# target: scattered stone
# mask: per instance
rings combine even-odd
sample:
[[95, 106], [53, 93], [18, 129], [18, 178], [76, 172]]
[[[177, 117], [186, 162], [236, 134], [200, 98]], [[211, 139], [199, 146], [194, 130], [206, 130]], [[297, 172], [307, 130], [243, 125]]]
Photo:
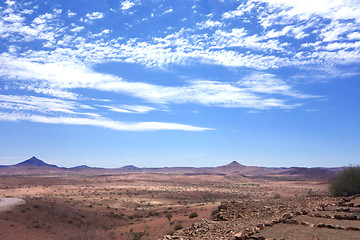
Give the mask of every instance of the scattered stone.
[[[230, 239], [240, 240], [244, 239], [265, 240], [270, 240], [273, 238], [265, 238], [261, 235], [262, 229], [272, 226], [279, 223], [292, 224], [299, 224], [315, 229], [308, 229], [315, 235], [320, 231], [320, 228], [333, 229], [337, 229], [343, 231], [360, 231], [360, 227], [342, 227], [339, 225], [335, 225], [338, 221], [333, 220], [334, 223], [328, 221], [330, 218], [338, 220], [353, 220], [360, 219], [360, 209], [351, 208], [348, 202], [344, 202], [341, 208], [337, 203], [340, 198], [320, 197], [310, 197], [311, 204], [303, 202], [295, 206], [290, 202], [275, 202], [278, 200], [271, 200], [273, 205], [261, 205], [262, 200], [252, 200], [242, 199], [238, 201], [233, 201], [223, 202], [219, 208], [218, 217], [211, 221], [209, 220], [197, 223], [188, 228], [176, 232], [176, 236], [181, 240], [194, 239], [217, 239], [221, 240]], [[298, 221], [297, 218], [302, 215], [313, 216], [321, 218], [327, 218], [326, 223], [315, 224], [305, 221]], [[169, 235], [161, 240], [167, 240], [174, 239], [174, 236]], [[357, 207], [358, 199], [352, 201]], [[336, 212], [335, 214], [328, 214], [329, 211]], [[313, 236], [313, 240], [319, 239], [317, 236]], [[252, 226], [252, 228], [244, 228], [247, 226]], [[243, 218], [237, 218], [240, 214]], [[317, 204], [322, 203], [322, 205]]]
[[327, 226], [323, 223], [319, 223], [318, 225], [317, 223], [317, 227], [321, 228], [325, 228]]
[[289, 213], [285, 213], [283, 216], [284, 219], [291, 219], [293, 216]]
[[308, 213], [308, 211], [304, 210], [302, 210], [302, 215], [307, 215]]
[[257, 227], [261, 230], [264, 229], [265, 225], [264, 227], [264, 224], [260, 223], [261, 224], [257, 224], [256, 227]]
[[351, 227], [346, 227], [345, 230], [349, 231], [350, 230], [355, 231], [359, 231], [360, 229], [360, 228], [354, 227], [349, 226]]
[[343, 215], [343, 219], [348, 220], [357, 220], [357, 216], [355, 215], [345, 215], [344, 217]]
[[311, 224], [309, 222], [303, 221], [302, 220], [301, 225], [309, 226]]
[[264, 225], [266, 227], [272, 226], [275, 225], [271, 222], [265, 222]]
[[327, 224], [326, 227], [331, 229], [335, 229], [335, 226], [331, 225], [332, 224]]
[[286, 219], [285, 222], [287, 224], [298, 224], [298, 221], [295, 219]]
[[273, 225], [274, 224], [277, 224], [281, 222], [281, 219], [280, 218], [276, 218], [272, 220]]
[[346, 212], [350, 212], [350, 208], [342, 208], [341, 211]]
[[243, 231], [242, 231], [238, 233], [237, 233], [234, 235], [235, 239], [236, 240], [242, 240], [249, 239], [249, 235], [247, 234]]

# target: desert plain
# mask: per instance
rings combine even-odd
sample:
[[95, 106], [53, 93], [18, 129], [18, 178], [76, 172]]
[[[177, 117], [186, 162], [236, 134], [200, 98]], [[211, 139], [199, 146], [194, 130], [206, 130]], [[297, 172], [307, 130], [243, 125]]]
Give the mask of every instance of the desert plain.
[[[2, 172], [0, 176], [0, 201], [14, 198], [24, 200], [0, 212], [0, 239], [6, 240], [29, 239], [50, 239], [74, 239], [220, 239], [317, 239], [360, 239], [360, 197], [340, 198], [330, 197], [328, 191], [329, 177], [311, 178], [290, 175], [256, 176], [238, 174], [229, 172], [225, 173], [179, 172], [135, 172], [127, 171], [106, 173], [106, 171], [94, 172], [59, 171], [52, 173], [45, 171], [42, 173], [10, 173]], [[226, 168], [231, 168], [231, 164]]]

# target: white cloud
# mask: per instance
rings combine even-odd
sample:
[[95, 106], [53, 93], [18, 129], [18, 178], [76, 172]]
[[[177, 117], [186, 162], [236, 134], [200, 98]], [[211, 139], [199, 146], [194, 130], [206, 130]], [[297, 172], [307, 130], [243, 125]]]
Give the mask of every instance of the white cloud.
[[223, 26], [223, 23], [222, 23], [218, 21], [206, 20], [208, 21], [200, 22], [202, 23], [197, 23], [197, 25], [200, 29], [211, 28], [215, 27], [219, 27]]
[[14, 5], [15, 5], [15, 1], [7, 0], [4, 2], [10, 7]]
[[58, 113], [75, 114], [81, 114], [90, 115], [87, 113], [76, 112], [82, 106], [76, 103], [77, 102], [50, 98], [30, 96], [4, 95], [0, 94], [0, 103], [4, 105], [1, 106], [10, 110], [28, 110], [35, 111], [43, 113], [50, 113], [54, 112]]
[[93, 38], [94, 37], [100, 37], [104, 35], [108, 34], [112, 31], [108, 30], [110, 29], [106, 29], [104, 30], [99, 33], [95, 34], [92, 34], [89, 36]]
[[101, 118], [97, 119], [89, 118], [60, 117], [49, 117], [38, 115], [15, 113], [11, 114], [5, 113], [0, 112], [0, 120], [7, 121], [28, 121], [41, 123], [54, 124], [79, 125], [84, 125], [91, 126], [102, 127], [114, 130], [123, 131], [147, 131], [170, 130], [193, 131], [200, 131], [213, 130], [209, 128], [203, 128], [189, 125], [173, 123], [159, 122], [140, 122], [136, 123], [115, 121], [107, 119]]
[[[113, 75], [97, 73], [83, 65], [68, 62], [60, 63], [50, 63], [42, 64], [22, 59], [14, 59], [8, 58], [5, 64], [0, 62], [0, 73], [9, 78], [14, 79], [32, 81], [42, 81], [44, 84], [53, 85], [60, 89], [87, 88], [121, 93], [126, 94], [152, 102], [157, 103], [193, 103], [211, 106], [234, 107], [243, 107], [260, 109], [279, 108], [293, 108], [294, 106], [286, 104], [283, 100], [270, 98], [263, 98], [231, 84], [212, 81], [193, 81], [189, 85], [181, 87], [155, 85], [142, 82], [129, 82]], [[226, 55], [223, 61], [230, 59]]]
[[95, 12], [91, 13], [87, 13], [86, 16], [87, 17], [92, 20], [96, 19], [100, 19], [104, 18], [104, 14], [100, 12]]
[[34, 11], [34, 9], [23, 9], [25, 10], [21, 11], [21, 13], [26, 14], [32, 14]]
[[53, 9], [54, 13], [57, 14], [61, 14], [62, 13], [62, 9], [55, 9], [57, 8]]
[[293, 90], [292, 90], [291, 86], [283, 80], [279, 78], [272, 74], [264, 73], [255, 73], [244, 78], [240, 81], [239, 82], [240, 86], [243, 86], [254, 92], [272, 94], [279, 94], [287, 96], [291, 96], [297, 98], [313, 98], [318, 96], [313, 96], [301, 94]]
[[123, 10], [127, 10], [131, 8], [137, 4], [133, 1], [129, 0], [124, 0], [126, 1], [121, 2], [121, 9]]
[[82, 26], [78, 26], [74, 28], [69, 31], [75, 32], [79, 32], [83, 30], [85, 28]]
[[[15, 21], [0, 20], [0, 35], [8, 41], [13, 41], [11, 46], [15, 46], [17, 42], [37, 40], [47, 48], [26, 50], [9, 46], [9, 54], [0, 54], [0, 74], [10, 79], [29, 84], [26, 89], [41, 94], [76, 100], [79, 96], [70, 92], [75, 88], [94, 89], [125, 94], [156, 103], [193, 103], [211, 106], [234, 107], [243, 107], [259, 109], [280, 108], [292, 108], [296, 105], [290, 104], [280, 96], [276, 99], [268, 95], [276, 94], [298, 98], [307, 96], [294, 91], [286, 82], [271, 76], [261, 76], [268, 80], [253, 79], [240, 85], [228, 82], [204, 81], [193, 81], [181, 86], [164, 86], [140, 82], [130, 82], [116, 76], [98, 73], [92, 69], [93, 65], [110, 62], [119, 62], [134, 63], [161, 69], [174, 64], [179, 65], [210, 64], [255, 70], [277, 69], [285, 66], [302, 67], [341, 64], [360, 61], [359, 45], [355, 42], [349, 42], [359, 38], [359, 25], [354, 15], [345, 16], [333, 7], [321, 9], [317, 6], [328, 2], [323, 0], [316, 3], [314, 9], [307, 9], [302, 1], [267, 1], [250, 1], [240, 4], [237, 9], [223, 14], [223, 22], [210, 20], [193, 24], [203, 28], [223, 28], [216, 31], [211, 29], [197, 32], [196, 28], [183, 28], [177, 31], [175, 25], [167, 30], [175, 31], [166, 36], [157, 32], [147, 36], [128, 38], [124, 30], [124, 36], [110, 39], [116, 32], [109, 34], [111, 29], [98, 29], [84, 36], [79, 36], [78, 32], [85, 28], [74, 25], [65, 25], [54, 12], [44, 14], [35, 18], [32, 24], [27, 26], [23, 20], [24, 16], [15, 11], [4, 15]], [[251, 24], [265, 26], [266, 30], [256, 33], [245, 24], [233, 24], [248, 17], [248, 12], [255, 20]], [[109, 17], [99, 12], [87, 13], [85, 20]], [[123, 10], [132, 8], [137, 1], [122, 1]], [[350, 9], [350, 4], [346, 3], [345, 8], [337, 3], [330, 3], [334, 6], [340, 6], [343, 10]], [[117, 111], [134, 111], [121, 106], [117, 106]], [[296, 50], [296, 43], [302, 44], [301, 52]], [[337, 13], [324, 14], [331, 10], [337, 11]], [[75, 16], [73, 12], [67, 11], [68, 16]], [[214, 88], [220, 88], [224, 92], [217, 92]], [[228, 26], [242, 26], [233, 28], [225, 28]], [[328, 20], [321, 22], [322, 17]], [[211, 18], [215, 15], [206, 15]]]
[[50, 14], [51, 13], [46, 13], [42, 15], [39, 15], [41, 16], [35, 18], [33, 21], [33, 23], [38, 24], [44, 24], [48, 22], [48, 21], [53, 19], [56, 18], [56, 15]]
[[352, 33], [351, 33], [347, 35], [348, 39], [353, 40], [360, 40], [360, 32], [354, 32]]
[[353, 48], [356, 49], [360, 48], [360, 41], [352, 43], [347, 43], [343, 42], [341, 43], [337, 42], [329, 44], [328, 45], [324, 47], [326, 50], [332, 51], [342, 49], [349, 49]]
[[68, 17], [73, 17], [77, 15], [77, 13], [73, 12], [72, 13], [69, 9], [67, 13]]
[[162, 15], [167, 14], [173, 12], [173, 9], [171, 8], [167, 10], [162, 13]]
[[337, 41], [343, 39], [342, 35], [348, 34], [354, 32], [359, 29], [359, 25], [351, 22], [332, 21], [332, 22], [322, 29], [321, 28], [321, 32], [320, 37], [322, 37], [323, 41], [328, 42]]
[[102, 105], [99, 106], [103, 107], [108, 108], [110, 111], [124, 113], [137, 113], [135, 114], [142, 113], [147, 113], [147, 112], [156, 110], [155, 108], [147, 106], [139, 105], [122, 105], [118, 107]]
[[26, 87], [23, 87], [27, 89], [25, 90], [33, 91], [39, 94], [43, 94], [55, 97], [66, 99], [75, 100], [79, 99], [79, 95], [71, 92], [59, 89], [49, 87], [49, 86], [44, 87], [38, 86], [32, 86], [30, 85]]
[[10, 14], [7, 16], [3, 17], [3, 20], [9, 22], [15, 22], [13, 23], [19, 22], [23, 22], [25, 19], [26, 18], [22, 17], [19, 15], [11, 13], [12, 14]]
[[248, 1], [248, 2], [240, 4], [235, 11], [230, 11], [223, 13], [222, 18], [225, 19], [230, 19], [243, 16], [245, 14], [250, 12], [255, 6], [255, 5], [252, 1]]
[[282, 9], [281, 15], [286, 16], [292, 18], [296, 17], [302, 19], [309, 19], [315, 15], [320, 16], [324, 18], [329, 18], [334, 20], [345, 19], [355, 19], [360, 24], [360, 2], [357, 0], [318, 0], [314, 1], [310, 0], [290, 0], [292, 1], [284, 0], [255, 0], [258, 2], [265, 2], [273, 6], [278, 7]]

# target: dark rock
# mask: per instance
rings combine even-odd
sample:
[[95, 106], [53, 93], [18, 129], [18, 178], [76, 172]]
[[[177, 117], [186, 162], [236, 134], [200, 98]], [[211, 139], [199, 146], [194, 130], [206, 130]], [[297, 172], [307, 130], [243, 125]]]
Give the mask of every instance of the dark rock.
[[321, 228], [325, 228], [327, 226], [323, 223], [319, 223], [318, 225], [317, 223], [317, 227]]
[[295, 219], [286, 219], [285, 223], [288, 224], [298, 224], [298, 221]]

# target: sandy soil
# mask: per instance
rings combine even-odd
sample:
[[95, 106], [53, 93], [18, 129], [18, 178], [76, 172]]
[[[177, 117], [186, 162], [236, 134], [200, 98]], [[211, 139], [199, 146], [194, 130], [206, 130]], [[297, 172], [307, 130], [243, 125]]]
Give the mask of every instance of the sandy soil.
[[[203, 219], [210, 219], [214, 217], [214, 212], [223, 201], [246, 199], [256, 202], [260, 199], [289, 198], [296, 198], [315, 194], [326, 194], [328, 182], [316, 180], [300, 181], [282, 179], [248, 178], [238, 175], [198, 175], [192, 176], [179, 174], [125, 173], [106, 175], [64, 175], [0, 176], [0, 197], [9, 198], [22, 198], [26, 202], [22, 205], [16, 206], [0, 213], [0, 239], [11, 240], [23, 239], [26, 235], [28, 240], [35, 239], [71, 239], [103, 239], [133, 239], [137, 236], [142, 235], [141, 239], [158, 239], [167, 234], [173, 234], [176, 227], [186, 228]], [[188, 217], [195, 212], [199, 216], [192, 218]]]
[[25, 204], [25, 201], [23, 199], [17, 198], [0, 198], [0, 211], [8, 211], [10, 210], [14, 207], [18, 205]]

